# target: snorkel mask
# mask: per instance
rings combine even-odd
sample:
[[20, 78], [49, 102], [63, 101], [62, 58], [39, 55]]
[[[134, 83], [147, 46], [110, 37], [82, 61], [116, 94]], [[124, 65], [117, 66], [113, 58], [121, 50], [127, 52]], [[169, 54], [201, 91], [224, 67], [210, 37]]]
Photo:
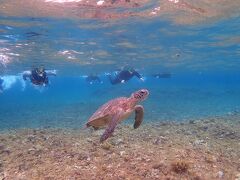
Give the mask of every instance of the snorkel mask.
[[37, 71], [38, 75], [42, 77], [44, 74], [44, 68], [42, 67], [38, 68]]

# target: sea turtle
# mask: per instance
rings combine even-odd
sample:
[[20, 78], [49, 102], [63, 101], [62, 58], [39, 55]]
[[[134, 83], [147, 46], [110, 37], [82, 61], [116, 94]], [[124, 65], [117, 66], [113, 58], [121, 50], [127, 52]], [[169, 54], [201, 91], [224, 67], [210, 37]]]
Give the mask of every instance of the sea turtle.
[[135, 118], [134, 129], [138, 128], [143, 120], [144, 110], [143, 106], [136, 104], [141, 101], [145, 100], [149, 94], [149, 91], [145, 89], [141, 89], [131, 94], [132, 95], [128, 98], [126, 97], [122, 97], [111, 100], [106, 103], [99, 108], [90, 118], [86, 124], [86, 128], [91, 126], [95, 129], [99, 129], [97, 128], [107, 125], [107, 127], [100, 139], [100, 142], [104, 142], [107, 138], [111, 136], [117, 124], [128, 117], [135, 109]]

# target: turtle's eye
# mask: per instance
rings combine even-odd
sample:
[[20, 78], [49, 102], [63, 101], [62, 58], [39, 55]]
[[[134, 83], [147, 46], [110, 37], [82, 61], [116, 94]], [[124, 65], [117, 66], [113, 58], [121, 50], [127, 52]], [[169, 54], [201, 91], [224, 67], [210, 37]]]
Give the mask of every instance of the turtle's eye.
[[140, 92], [141, 94], [145, 94], [145, 91], [141, 90]]
[[139, 94], [143, 97], [144, 96], [146, 95], [146, 91], [142, 90], [141, 90]]

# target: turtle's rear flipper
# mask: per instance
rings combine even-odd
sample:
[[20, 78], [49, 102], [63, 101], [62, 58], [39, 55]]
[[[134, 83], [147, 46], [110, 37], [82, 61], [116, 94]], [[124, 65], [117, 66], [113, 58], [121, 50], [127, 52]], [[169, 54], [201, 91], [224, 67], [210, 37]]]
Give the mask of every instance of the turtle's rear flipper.
[[139, 105], [136, 105], [135, 108], [135, 116], [134, 129], [138, 128], [141, 124], [143, 120], [144, 112], [144, 110], [143, 106]]
[[122, 114], [122, 111], [114, 115], [108, 125], [108, 126], [103, 134], [100, 139], [100, 142], [103, 142], [104, 141], [111, 136], [114, 131], [115, 128], [118, 123], [120, 118]]

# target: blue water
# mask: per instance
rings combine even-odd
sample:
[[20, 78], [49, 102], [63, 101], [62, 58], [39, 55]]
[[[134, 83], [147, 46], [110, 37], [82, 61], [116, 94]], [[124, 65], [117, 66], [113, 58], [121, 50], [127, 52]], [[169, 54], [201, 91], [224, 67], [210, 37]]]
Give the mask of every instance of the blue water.
[[[133, 92], [141, 88], [147, 88], [150, 92], [149, 98], [143, 102], [145, 109], [145, 122], [168, 121], [180, 121], [218, 116], [239, 112], [240, 106], [240, 47], [239, 43], [240, 27], [240, 17], [233, 17], [200, 24], [188, 25], [179, 25], [165, 19], [143, 19], [131, 18], [110, 23], [105, 21], [95, 20], [76, 20], [48, 18], [10, 17], [0, 16], [0, 54], [10, 57], [9, 62], [4, 62], [4, 57], [0, 56], [0, 75], [9, 84], [0, 95], [0, 129], [7, 129], [31, 127], [58, 127], [81, 128], [91, 115], [100, 105], [113, 98], [123, 96], [129, 96]], [[57, 77], [50, 77], [50, 87], [35, 88], [28, 82], [23, 82], [20, 73], [42, 64], [48, 69], [57, 69]], [[111, 72], [125, 65], [130, 65], [136, 68], [145, 78], [145, 82], [140, 82], [136, 77], [124, 84], [114, 85], [110, 84], [104, 73]], [[97, 72], [103, 80], [102, 84], [88, 84], [82, 76]], [[152, 73], [171, 72], [173, 77], [166, 79], [156, 79], [151, 77]], [[131, 118], [126, 122], [132, 123]], [[13, 77], [10, 81], [9, 76]]]
[[[1, 94], [0, 118], [1, 122], [1, 129], [6, 129], [30, 127], [38, 127], [81, 128], [91, 115], [100, 105], [113, 98], [121, 96], [130, 96], [131, 93], [141, 88], [147, 88], [150, 92], [150, 96], [143, 104], [145, 108], [145, 122], [178, 121], [191, 120], [237, 113], [240, 109], [240, 83], [240, 74], [237, 72], [225, 74], [175, 74], [169, 79], [157, 79], [146, 76], [145, 82], [140, 82], [136, 77], [124, 84], [112, 85], [108, 82], [106, 77], [102, 76], [103, 84], [89, 84], [81, 77], [68, 77], [62, 76], [52, 77], [50, 86], [48, 88], [36, 89], [30, 83], [26, 83], [24, 90], [21, 83], [17, 81], [12, 87]], [[132, 123], [132, 116], [127, 122]]]

